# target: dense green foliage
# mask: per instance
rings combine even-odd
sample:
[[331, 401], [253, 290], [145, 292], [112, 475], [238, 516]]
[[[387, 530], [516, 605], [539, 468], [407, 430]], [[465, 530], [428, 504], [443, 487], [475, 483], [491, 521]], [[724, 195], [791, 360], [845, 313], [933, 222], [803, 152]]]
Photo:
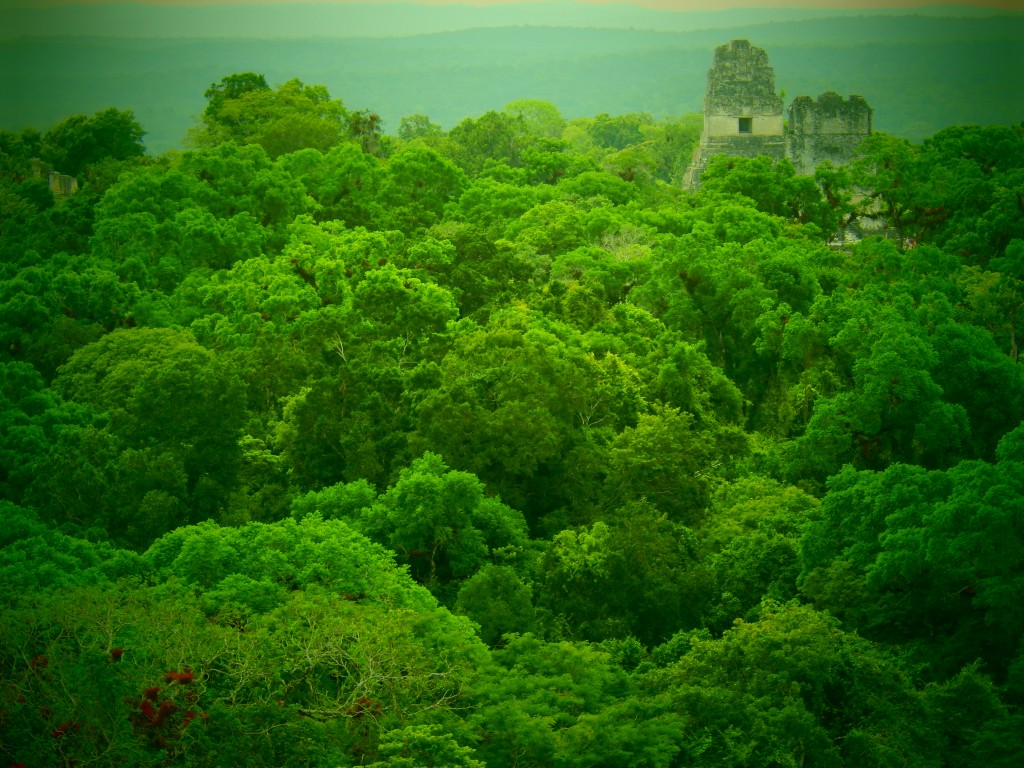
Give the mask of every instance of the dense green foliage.
[[[875, 133], [850, 166], [800, 178], [786, 161], [714, 159], [697, 193], [678, 188], [698, 124], [637, 113], [566, 120], [552, 103], [522, 99], [444, 130], [425, 115], [410, 115], [388, 136], [374, 113], [351, 111], [321, 87], [244, 72], [213, 83], [186, 152], [146, 157], [134, 113], [112, 109], [0, 138], [0, 757], [14, 765], [367, 766], [636, 766], [1014, 766], [1024, 752], [1024, 372], [1018, 352], [1024, 302], [1024, 126], [946, 128], [920, 144]], [[58, 198], [32, 171], [34, 156], [79, 174], [80, 191]]]

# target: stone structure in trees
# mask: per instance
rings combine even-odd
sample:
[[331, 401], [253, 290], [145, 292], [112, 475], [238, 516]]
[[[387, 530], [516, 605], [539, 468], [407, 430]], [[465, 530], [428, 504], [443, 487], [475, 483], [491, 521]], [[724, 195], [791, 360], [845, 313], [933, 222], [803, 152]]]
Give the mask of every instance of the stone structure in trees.
[[790, 105], [787, 141], [787, 155], [794, 164], [797, 172], [803, 174], [813, 174], [818, 165], [827, 160], [834, 165], [845, 164], [851, 160], [858, 146], [871, 132], [871, 110], [864, 98], [855, 94], [846, 99], [829, 90], [816, 100], [806, 96], [797, 97]]
[[774, 73], [764, 50], [753, 46], [746, 40], [735, 40], [716, 48], [714, 62], [708, 74], [708, 85], [704, 103], [704, 123], [700, 141], [684, 179], [684, 185], [693, 188], [699, 186], [699, 179], [711, 155], [720, 154], [742, 157], [755, 157], [763, 154], [777, 160], [785, 156], [786, 147], [783, 122], [783, 100], [775, 91]]
[[54, 170], [48, 165], [37, 158], [31, 158], [33, 178], [46, 180], [51, 191], [56, 197], [67, 197], [78, 191], [78, 183], [77, 179]]
[[799, 173], [812, 174], [817, 166], [826, 160], [838, 165], [848, 162], [860, 141], [871, 133], [871, 109], [863, 98], [855, 95], [846, 100], [831, 91], [821, 95], [817, 100], [801, 95], [790, 105], [788, 132], [783, 121], [783, 99], [775, 92], [775, 76], [765, 51], [741, 39], [718, 47], [708, 77], [702, 135], [684, 179], [684, 187], [697, 188], [710, 156], [721, 154], [739, 157], [767, 156], [775, 160], [790, 158]]

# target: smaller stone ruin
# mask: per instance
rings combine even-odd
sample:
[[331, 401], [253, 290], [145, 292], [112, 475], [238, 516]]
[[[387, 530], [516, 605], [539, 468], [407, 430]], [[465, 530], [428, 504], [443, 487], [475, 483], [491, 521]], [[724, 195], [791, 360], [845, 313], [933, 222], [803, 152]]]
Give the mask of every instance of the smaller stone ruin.
[[51, 192], [57, 197], [67, 197], [77, 192], [78, 188], [77, 178], [60, 173], [54, 170], [47, 164], [37, 158], [31, 160], [33, 176], [34, 178], [47, 180]]
[[811, 175], [824, 160], [836, 165], [845, 164], [852, 159], [858, 146], [871, 132], [872, 111], [862, 96], [854, 95], [846, 99], [829, 90], [814, 100], [806, 96], [797, 97], [790, 105], [787, 155], [794, 164], [797, 173]]

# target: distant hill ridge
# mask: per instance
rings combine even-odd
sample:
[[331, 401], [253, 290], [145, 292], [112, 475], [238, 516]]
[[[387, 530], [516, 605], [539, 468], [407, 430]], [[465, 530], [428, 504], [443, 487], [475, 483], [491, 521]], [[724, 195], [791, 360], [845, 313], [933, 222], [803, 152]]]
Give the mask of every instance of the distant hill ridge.
[[957, 18], [920, 15], [822, 18], [680, 32], [609, 28], [528, 27], [484, 28], [385, 38], [147, 38], [80, 36], [23, 37], [0, 41], [0, 128], [45, 127], [72, 113], [90, 113], [109, 106], [133, 109], [148, 132], [146, 142], [151, 153], [176, 148], [205, 105], [202, 92], [226, 73], [260, 71], [274, 85], [294, 77], [325, 85], [351, 109], [369, 108], [383, 116], [386, 131], [394, 133], [402, 116], [424, 113], [446, 128], [518, 98], [551, 100], [568, 117], [643, 111], [659, 117], [700, 111], [712, 53], [718, 44], [741, 37], [769, 51], [780, 91], [815, 96], [828, 89], [864, 96], [875, 110], [875, 129], [919, 140], [952, 123], [1018, 123], [1024, 118], [1024, 14]]
[[[748, 8], [700, 12], [654, 9], [622, 4], [585, 4], [577, 2], [517, 3], [486, 6], [405, 3], [301, 4], [162, 6], [122, 3], [31, 8], [26, 0], [5, 0], [0, 8], [1, 37], [83, 35], [122, 37], [250, 37], [275, 38], [346, 37], [394, 37], [477, 28], [519, 26], [555, 26], [617, 28], [681, 32], [709, 29], [727, 29], [754, 24], [868, 15], [883, 16], [984, 17], [1007, 13], [972, 6], [939, 5], [913, 8], [867, 9]], [[12, 7], [23, 1], [27, 7]]]

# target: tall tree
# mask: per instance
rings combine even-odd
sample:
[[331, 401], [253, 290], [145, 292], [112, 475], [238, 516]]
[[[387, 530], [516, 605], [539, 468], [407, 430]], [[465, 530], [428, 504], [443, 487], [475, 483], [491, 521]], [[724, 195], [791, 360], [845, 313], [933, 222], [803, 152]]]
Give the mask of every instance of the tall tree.
[[321, 85], [307, 85], [298, 79], [289, 80], [275, 89], [270, 88], [262, 75], [243, 73], [226, 77], [206, 91], [207, 105], [200, 119], [200, 124], [190, 132], [188, 139], [194, 146], [211, 147], [229, 141], [244, 144], [260, 144], [272, 158], [307, 147], [318, 149], [325, 152], [350, 136], [349, 114], [340, 100], [332, 99], [326, 87]]
[[143, 156], [145, 150], [142, 140], [145, 132], [131, 110], [121, 110], [111, 107], [95, 113], [92, 117], [77, 115], [69, 117], [52, 127], [42, 135], [41, 157], [61, 173], [75, 176], [80, 174], [89, 166], [104, 159], [127, 160]]

